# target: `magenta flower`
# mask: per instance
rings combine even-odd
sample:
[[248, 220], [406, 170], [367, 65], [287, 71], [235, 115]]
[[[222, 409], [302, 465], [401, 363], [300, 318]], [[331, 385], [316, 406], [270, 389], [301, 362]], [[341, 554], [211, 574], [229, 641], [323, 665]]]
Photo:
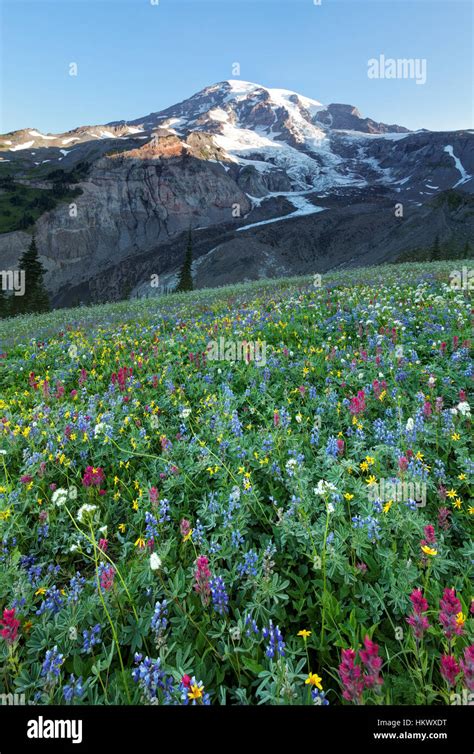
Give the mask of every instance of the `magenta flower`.
[[426, 539], [425, 543], [430, 545], [432, 544], [436, 544], [436, 537], [434, 528], [432, 525], [428, 525], [424, 527], [424, 534]]
[[155, 504], [158, 502], [159, 498], [159, 492], [157, 488], [155, 487], [151, 487], [149, 491], [149, 496], [151, 503]]
[[458, 620], [458, 616], [462, 611], [460, 600], [456, 596], [455, 589], [445, 588], [443, 594], [440, 604], [439, 622], [441, 623], [446, 638], [450, 640], [455, 636], [460, 636], [464, 633], [463, 623]]
[[401, 456], [398, 460], [399, 470], [404, 471], [408, 468], [409, 462], [406, 456]]
[[464, 684], [468, 689], [469, 691], [474, 692], [474, 645], [464, 648], [464, 654], [463, 659], [460, 660], [460, 665], [464, 674]]
[[211, 593], [210, 583], [211, 573], [208, 566], [209, 560], [204, 556], [199, 556], [196, 561], [195, 582], [194, 589], [200, 595], [202, 603], [205, 607], [209, 604]]
[[450, 686], [454, 686], [456, 682], [456, 678], [461, 671], [461, 669], [454, 656], [450, 655], [443, 654], [441, 658], [440, 667], [441, 674]]
[[364, 677], [364, 683], [367, 688], [373, 688], [384, 683], [380, 673], [382, 662], [382, 658], [378, 656], [379, 646], [375, 643], [366, 635], [364, 639], [364, 643], [365, 649], [359, 651], [360, 658], [365, 667], [368, 672]]
[[352, 415], [356, 415], [360, 414], [364, 412], [366, 408], [365, 399], [365, 394], [363, 390], [359, 390], [356, 397], [352, 397], [350, 403], [349, 410]]
[[4, 609], [3, 614], [3, 618], [0, 622], [0, 625], [4, 627], [0, 632], [0, 636], [5, 640], [7, 644], [12, 644], [16, 641], [18, 633], [18, 629], [20, 625], [20, 621], [15, 618], [15, 608], [9, 609]]
[[56, 381], [56, 389], [55, 398], [59, 399], [59, 398], [63, 397], [65, 392], [65, 388], [64, 387], [60, 381]]
[[101, 574], [100, 579], [100, 585], [105, 591], [109, 591], [113, 587], [115, 574], [115, 570], [113, 566], [108, 566], [110, 567], [104, 569]]
[[343, 687], [343, 696], [347, 701], [351, 701], [359, 704], [361, 699], [364, 688], [364, 681], [362, 678], [361, 668], [355, 664], [356, 653], [351, 649], [342, 650], [341, 656], [342, 658], [338, 671]]
[[439, 528], [445, 531], [450, 528], [450, 524], [449, 519], [451, 512], [447, 507], [441, 507], [438, 512], [438, 524]]
[[420, 613], [428, 611], [428, 602], [424, 597], [422, 593], [421, 589], [414, 589], [410, 596], [410, 600], [412, 603], [415, 612]]
[[407, 622], [413, 629], [416, 639], [421, 639], [424, 633], [429, 627], [428, 619], [422, 614], [428, 610], [428, 602], [424, 597], [420, 589], [414, 589], [410, 596], [410, 600], [413, 607], [413, 611], [407, 619]]
[[96, 467], [88, 466], [85, 471], [82, 482], [85, 487], [100, 487], [101, 483], [105, 480], [105, 475], [103, 469], [100, 467]]
[[124, 392], [126, 388], [126, 384], [128, 379], [132, 375], [133, 371], [132, 368], [124, 367], [120, 367], [117, 373], [113, 372], [111, 379], [113, 385], [118, 385], [120, 391]]
[[180, 533], [183, 538], [187, 536], [189, 533], [191, 529], [191, 525], [188, 519], [183, 518], [180, 523]]
[[381, 382], [377, 381], [379, 380], [374, 380], [372, 384], [373, 389], [375, 397], [379, 398], [383, 390], [386, 390], [387, 386], [387, 384], [385, 380]]

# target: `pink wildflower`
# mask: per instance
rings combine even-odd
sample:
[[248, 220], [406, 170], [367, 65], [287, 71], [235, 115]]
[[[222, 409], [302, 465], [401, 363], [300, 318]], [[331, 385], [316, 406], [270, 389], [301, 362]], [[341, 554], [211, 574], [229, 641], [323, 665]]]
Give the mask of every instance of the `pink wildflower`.
[[103, 570], [100, 579], [100, 585], [105, 591], [109, 591], [112, 587], [114, 583], [115, 571], [114, 566], [110, 566]]
[[211, 592], [210, 583], [211, 573], [208, 566], [209, 560], [204, 556], [199, 556], [196, 561], [195, 582], [194, 589], [200, 595], [202, 603], [205, 607], [209, 604]]
[[460, 665], [464, 674], [464, 684], [468, 689], [469, 691], [474, 692], [474, 645], [470, 645], [464, 649], [464, 657], [460, 661]]
[[91, 487], [93, 486], [100, 487], [101, 483], [105, 480], [105, 475], [103, 470], [101, 467], [95, 468], [91, 466], [88, 466], [85, 471], [82, 482], [85, 487]]
[[424, 633], [429, 627], [428, 619], [422, 614], [428, 610], [428, 602], [424, 597], [420, 589], [414, 589], [410, 596], [410, 600], [413, 607], [413, 611], [407, 619], [408, 624], [412, 627], [415, 636], [417, 640], [422, 638]]
[[189, 533], [191, 529], [191, 527], [190, 522], [186, 519], [183, 518], [180, 523], [180, 533], [182, 537], [186, 537]]
[[456, 678], [461, 671], [461, 669], [454, 656], [450, 655], [443, 654], [441, 658], [440, 667], [441, 674], [447, 682], [449, 686], [454, 686], [456, 682]]
[[157, 488], [156, 487], [152, 487], [149, 491], [149, 496], [151, 503], [155, 504], [158, 502], [159, 498], [159, 492]]
[[363, 390], [359, 390], [356, 397], [352, 397], [350, 403], [349, 410], [352, 415], [357, 415], [363, 413], [366, 408], [365, 399], [365, 394]]
[[447, 507], [441, 507], [438, 512], [438, 525], [441, 529], [446, 531], [450, 528], [450, 524], [449, 519], [451, 512]]
[[443, 627], [444, 634], [449, 641], [455, 636], [461, 636], [464, 631], [462, 622], [458, 621], [457, 617], [462, 611], [460, 600], [456, 596], [455, 589], [445, 588], [440, 603], [439, 621]]
[[364, 683], [367, 688], [373, 688], [384, 683], [380, 673], [382, 663], [382, 659], [378, 654], [379, 650], [379, 646], [375, 643], [366, 635], [364, 639], [364, 643], [365, 649], [359, 651], [360, 659], [368, 671], [364, 678]]
[[4, 627], [0, 632], [0, 636], [5, 640], [7, 644], [12, 644], [17, 640], [18, 629], [20, 625], [20, 621], [15, 618], [15, 608], [9, 609], [4, 609], [3, 614], [3, 618], [0, 622], [0, 625]]
[[408, 459], [404, 456], [401, 456], [398, 461], [399, 468], [401, 471], [405, 471], [408, 467], [409, 463]]
[[362, 678], [361, 668], [355, 664], [356, 653], [351, 649], [344, 649], [341, 654], [342, 660], [339, 666], [338, 672], [342, 682], [343, 688], [343, 696], [347, 701], [351, 701], [359, 704], [361, 699], [364, 688], [364, 682]]

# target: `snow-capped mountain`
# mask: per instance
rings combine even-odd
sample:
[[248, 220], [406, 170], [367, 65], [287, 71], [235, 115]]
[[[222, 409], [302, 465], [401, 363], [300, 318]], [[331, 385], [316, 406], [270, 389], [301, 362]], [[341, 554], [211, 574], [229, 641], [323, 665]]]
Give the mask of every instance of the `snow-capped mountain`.
[[349, 134], [343, 132], [348, 129], [356, 133], [377, 135], [409, 133], [407, 129], [397, 126], [389, 126], [361, 117], [357, 110], [348, 105], [324, 105], [317, 101], [285, 89], [274, 89], [238, 80], [230, 80], [207, 88], [185, 101], [166, 110], [129, 123], [113, 124], [114, 126], [165, 129], [185, 139], [196, 131], [213, 135], [213, 143], [232, 161], [242, 166], [249, 165], [266, 175], [268, 181], [272, 181], [270, 174], [281, 168], [291, 180], [291, 189], [300, 190], [314, 188], [321, 190], [337, 185], [365, 185], [358, 169], [363, 158], [359, 150], [357, 159], [349, 161], [338, 153], [335, 137], [340, 130], [347, 141]]
[[[43, 134], [32, 128], [0, 136], [0, 174], [46, 192], [54, 190], [57, 180], [74, 182], [83, 193], [75, 199], [77, 214], [71, 218], [62, 202], [35, 218], [35, 231], [54, 294], [72, 287], [79, 288], [81, 298], [93, 297], [102, 273], [110, 282], [112, 270], [134, 269], [136, 260], [152, 258], [159, 272], [172, 277], [182, 255], [183, 233], [193, 227], [199, 254], [195, 268], [201, 284], [212, 284], [217, 254], [234, 273], [242, 256], [257, 262], [253, 275], [285, 274], [301, 270], [295, 259], [286, 262], [275, 249], [283, 233], [292, 237], [293, 245], [308, 246], [301, 233], [310, 224], [314, 238], [321, 234], [337, 265], [377, 260], [383, 252], [376, 239], [390, 226], [388, 255], [406, 251], [416, 240], [406, 232], [407, 222], [391, 227], [394, 202], [405, 205], [404, 221], [412, 221], [442, 192], [453, 189], [467, 196], [474, 192], [474, 132], [412, 132], [400, 125], [387, 125], [362, 116], [353, 105], [323, 103], [289, 90], [269, 88], [237, 79], [209, 86], [183, 102], [134, 120], [80, 127], [64, 134]], [[27, 228], [0, 235], [0, 260], [13, 264], [29, 240]], [[140, 274], [150, 266], [144, 260], [126, 284], [141, 288]], [[334, 223], [344, 225], [345, 256], [336, 252], [340, 245]], [[258, 240], [275, 229], [281, 229], [270, 242]], [[376, 240], [368, 246], [362, 228]], [[118, 296], [123, 285], [119, 281], [112, 292]], [[357, 251], [362, 248], [371, 255], [368, 260]], [[425, 234], [432, 235], [432, 217]], [[243, 277], [252, 265], [243, 265]], [[312, 248], [308, 257], [314, 257], [318, 249]], [[437, 228], [449, 236], [451, 229]], [[418, 217], [415, 225], [423, 236]]]

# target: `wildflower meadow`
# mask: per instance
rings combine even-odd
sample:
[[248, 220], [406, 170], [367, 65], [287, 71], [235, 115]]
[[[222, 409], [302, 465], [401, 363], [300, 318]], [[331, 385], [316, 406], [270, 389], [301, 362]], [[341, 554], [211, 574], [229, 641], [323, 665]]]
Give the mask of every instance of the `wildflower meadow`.
[[0, 323], [0, 694], [23, 695], [27, 703], [42, 705], [441, 705], [470, 704], [474, 698], [472, 567], [473, 462], [470, 458], [473, 362], [471, 356], [472, 292], [449, 284], [452, 262], [396, 265], [303, 278], [251, 283], [226, 288], [21, 317]]

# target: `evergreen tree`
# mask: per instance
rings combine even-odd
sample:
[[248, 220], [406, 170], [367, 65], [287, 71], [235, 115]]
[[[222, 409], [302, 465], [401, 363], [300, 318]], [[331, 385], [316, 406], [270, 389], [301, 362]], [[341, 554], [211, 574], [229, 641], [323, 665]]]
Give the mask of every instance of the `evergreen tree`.
[[192, 242], [191, 229], [189, 229], [188, 242], [187, 248], [183, 264], [180, 272], [180, 276], [178, 284], [176, 288], [176, 292], [189, 291], [193, 291], [192, 264], [192, 259], [193, 255], [192, 248]]
[[2, 282], [0, 280], [0, 319], [5, 318], [9, 316], [9, 298], [3, 288]]
[[442, 260], [443, 256], [440, 245], [439, 236], [437, 235], [435, 239], [434, 243], [431, 249], [430, 256], [430, 261], [437, 261]]
[[121, 286], [120, 297], [121, 300], [128, 300], [130, 299], [133, 288], [133, 287], [130, 281], [124, 281]]
[[36, 244], [34, 237], [33, 237], [29, 247], [23, 254], [19, 263], [19, 270], [25, 273], [25, 294], [22, 296], [13, 296], [12, 301], [13, 313], [17, 314], [35, 312], [33, 313], [48, 311], [50, 307], [48, 296], [44, 285], [43, 278], [45, 271], [40, 261]]
[[471, 257], [471, 250], [469, 241], [467, 240], [464, 247], [461, 258], [466, 259], [470, 259]]

